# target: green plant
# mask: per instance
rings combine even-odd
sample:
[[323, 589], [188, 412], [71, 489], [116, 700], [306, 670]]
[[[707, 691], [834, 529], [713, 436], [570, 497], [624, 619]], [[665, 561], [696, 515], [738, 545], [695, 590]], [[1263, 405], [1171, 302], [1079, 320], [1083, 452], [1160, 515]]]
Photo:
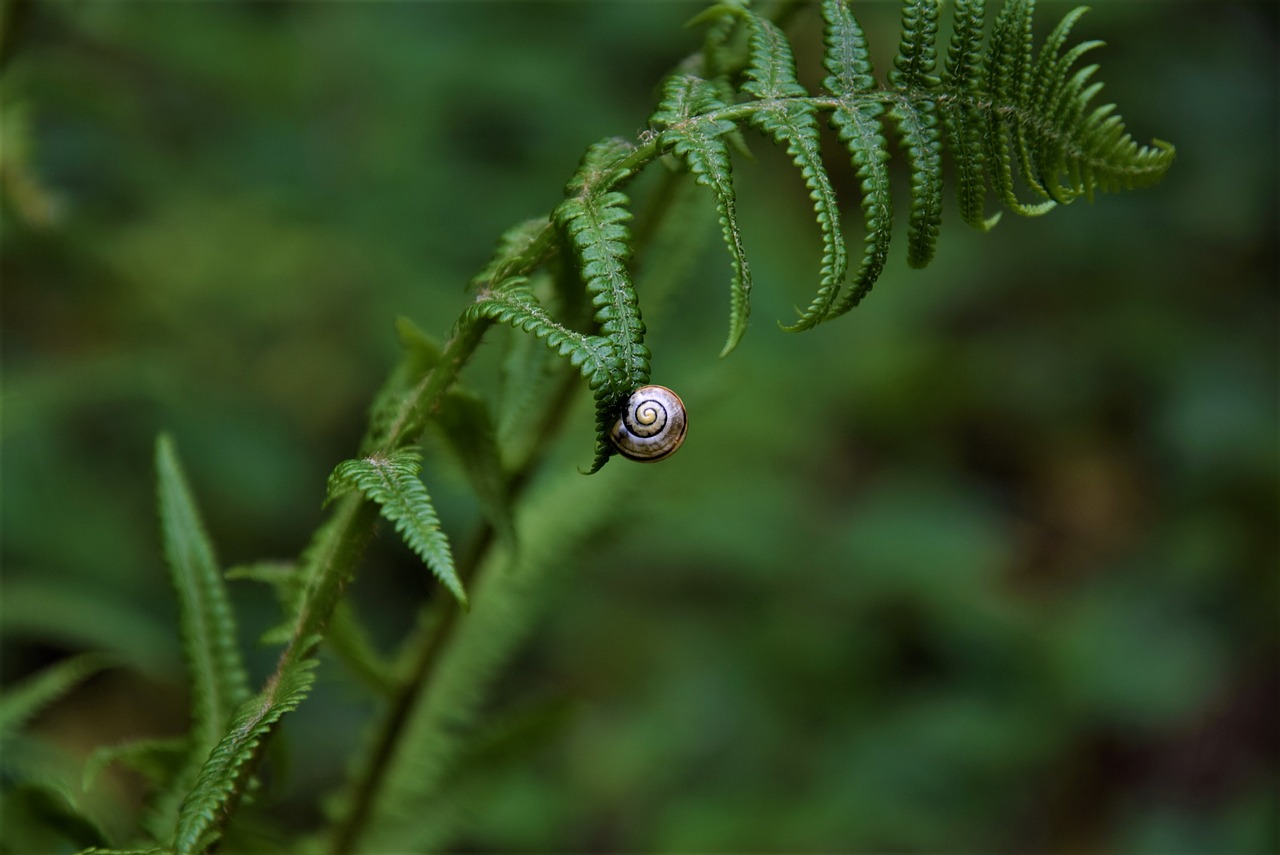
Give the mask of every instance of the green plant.
[[[1031, 37], [1031, 1], [1009, 0], [986, 37], [983, 2], [958, 2], [946, 58], [938, 69], [938, 4], [932, 0], [905, 2], [900, 46], [885, 85], [875, 81], [861, 29], [844, 2], [824, 2], [825, 48], [823, 94], [811, 95], [799, 84], [788, 42], [779, 26], [742, 3], [722, 3], [699, 16], [708, 29], [704, 47], [668, 77], [648, 128], [636, 141], [607, 140], [590, 147], [555, 211], [506, 232], [493, 258], [471, 284], [473, 296], [442, 346], [407, 321], [398, 327], [406, 355], [375, 398], [359, 455], [336, 466], [329, 483], [330, 515], [296, 565], [235, 567], [232, 574], [272, 585], [284, 604], [284, 622], [266, 638], [285, 647], [262, 691], [251, 696], [219, 570], [170, 439], [159, 440], [156, 457], [165, 551], [182, 608], [184, 649], [193, 684], [192, 730], [185, 740], [136, 744], [102, 752], [93, 767], [115, 760], [150, 772], [156, 785], [136, 840], [159, 851], [201, 852], [219, 843], [242, 802], [252, 794], [271, 735], [310, 692], [322, 641], [360, 674], [386, 705], [325, 828], [312, 843], [334, 852], [414, 849], [440, 844], [471, 768], [483, 762], [485, 746], [472, 729], [483, 687], [533, 618], [536, 597], [557, 566], [606, 516], [599, 479], [567, 478], [533, 493], [529, 485], [561, 424], [566, 402], [585, 381], [595, 397], [596, 439], [591, 473], [599, 472], [615, 451], [608, 437], [625, 399], [650, 380], [649, 350], [629, 260], [643, 252], [654, 227], [631, 233], [628, 184], [654, 163], [665, 164], [664, 188], [691, 179], [711, 192], [731, 261], [728, 355], [746, 332], [752, 279], [732, 180], [731, 153], [749, 126], [788, 152], [812, 198], [823, 247], [818, 292], [788, 329], [808, 330], [857, 306], [883, 271], [892, 229], [888, 136], [895, 132], [911, 178], [906, 257], [917, 268], [931, 260], [942, 214], [943, 151], [951, 155], [962, 217], [980, 231], [996, 223], [984, 210], [988, 188], [1015, 213], [1033, 215], [1097, 191], [1145, 186], [1161, 178], [1174, 157], [1169, 145], [1137, 146], [1110, 107], [1093, 108], [1095, 67], [1075, 68], [1096, 41], [1065, 47], [1080, 10], [1067, 15], [1039, 47]], [[343, 595], [378, 516], [388, 519], [464, 609], [435, 598], [394, 663], [378, 657]], [[417, 443], [426, 430], [435, 431], [466, 473], [488, 516], [470, 550], [455, 560], [423, 481]], [[820, 153], [820, 118], [827, 119], [853, 159], [866, 234], [860, 262], [850, 265], [834, 186]], [[530, 335], [510, 337], [498, 395], [485, 399], [460, 385], [459, 374], [495, 324]], [[648, 223], [667, 221], [671, 194], [659, 187], [647, 212]], [[1014, 189], [1019, 181], [1038, 202], [1022, 202]], [[548, 348], [529, 349], [530, 336]]]

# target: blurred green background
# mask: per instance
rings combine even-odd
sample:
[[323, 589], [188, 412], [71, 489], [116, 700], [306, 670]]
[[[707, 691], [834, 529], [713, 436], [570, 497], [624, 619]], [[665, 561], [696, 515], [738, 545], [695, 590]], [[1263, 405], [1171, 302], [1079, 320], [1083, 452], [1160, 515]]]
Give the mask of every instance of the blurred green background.
[[[496, 711], [568, 705], [541, 744], [484, 786], [457, 844], [472, 851], [1277, 851], [1277, 731], [1277, 10], [1271, 2], [1099, 2], [1075, 32], [1110, 44], [1092, 56], [1135, 137], [1173, 140], [1180, 157], [1163, 185], [972, 233], [948, 206], [936, 262], [923, 272], [905, 268], [902, 230], [882, 283], [857, 312], [802, 336], [777, 329], [816, 288], [818, 239], [799, 176], [757, 137], [738, 171], [746, 241], [756, 279], [753, 327], [735, 355], [716, 359], [727, 328], [728, 266], [711, 218], [701, 250], [646, 310], [655, 380], [680, 390], [692, 414], [688, 443], [668, 464], [625, 472], [616, 525], [596, 538], [496, 691]], [[3, 671], [8, 682], [79, 649], [120, 650], [134, 666], [99, 676], [42, 717], [39, 730], [74, 757], [105, 741], [182, 731], [186, 708], [174, 609], [157, 543], [150, 453], [158, 430], [174, 434], [224, 564], [295, 556], [320, 518], [326, 473], [357, 446], [368, 399], [398, 355], [392, 321], [401, 313], [443, 336], [467, 298], [462, 288], [507, 225], [550, 209], [589, 142], [642, 130], [661, 74], [698, 43], [690, 3], [65, 3], [5, 5], [0, 175], [3, 179]], [[290, 722], [293, 772], [277, 791], [285, 826], [304, 830], [317, 821], [316, 798], [334, 789], [369, 706], [336, 662], [327, 663], [317, 693]], [[432, 587], [420, 564], [383, 533], [353, 593], [390, 643]], [[476, 512], [456, 472], [427, 467], [447, 529], [461, 543]], [[857, 3], [881, 70], [896, 46], [896, 4]], [[276, 618], [272, 597], [244, 581], [234, 586], [246, 646]], [[580, 409], [553, 466], [562, 470], [589, 463], [591, 417]], [[811, 16], [794, 36], [813, 80], [819, 35]], [[1041, 3], [1039, 33], [1070, 7]], [[260, 679], [275, 654], [259, 649], [251, 663]], [[848, 172], [837, 174], [847, 206], [857, 198]]]

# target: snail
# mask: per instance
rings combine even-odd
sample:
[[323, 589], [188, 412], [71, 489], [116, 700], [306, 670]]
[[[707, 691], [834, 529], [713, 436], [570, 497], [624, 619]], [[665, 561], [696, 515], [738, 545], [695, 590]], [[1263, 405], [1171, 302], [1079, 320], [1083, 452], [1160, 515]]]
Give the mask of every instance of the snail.
[[633, 392], [622, 415], [615, 424], [610, 435], [611, 441], [620, 454], [629, 459], [641, 462], [652, 462], [664, 459], [674, 453], [680, 446], [685, 438], [687, 423], [685, 407], [677, 394], [668, 388], [658, 385], [646, 385]]

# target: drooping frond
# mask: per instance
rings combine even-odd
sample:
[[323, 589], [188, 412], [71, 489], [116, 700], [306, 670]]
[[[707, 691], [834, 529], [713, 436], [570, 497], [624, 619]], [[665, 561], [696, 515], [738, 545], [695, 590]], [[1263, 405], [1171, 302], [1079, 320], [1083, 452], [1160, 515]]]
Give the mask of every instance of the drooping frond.
[[[933, 258], [942, 215], [944, 150], [951, 156], [961, 217], [972, 227], [986, 231], [1000, 219], [984, 210], [988, 186], [1005, 206], [1022, 215], [1037, 215], [1060, 203], [1099, 191], [1145, 186], [1158, 180], [1172, 163], [1173, 148], [1158, 140], [1149, 147], [1134, 143], [1110, 105], [1090, 110], [1085, 107], [1100, 88], [1089, 82], [1097, 68], [1071, 69], [1097, 41], [1066, 48], [1068, 35], [1084, 9], [1066, 15], [1036, 52], [1032, 29], [1033, 0], [1008, 0], [984, 45], [985, 0], [957, 0], [944, 69], [938, 70], [939, 0], [904, 0], [898, 51], [884, 85], [875, 81], [864, 34], [845, 0], [823, 0], [825, 89], [831, 98], [810, 98], [798, 83], [789, 46], [780, 28], [751, 10], [748, 0], [725, 0], [698, 18], [712, 23], [703, 68], [728, 76], [728, 21], [740, 23], [748, 38], [740, 100], [724, 109], [708, 103], [702, 114], [681, 113], [684, 125], [742, 117], [788, 149], [808, 185], [824, 240], [823, 272], [817, 297], [792, 329], [806, 328], [844, 313], [860, 302], [884, 269], [892, 227], [887, 145], [883, 120], [891, 120], [905, 156], [910, 185], [907, 251], [908, 264], [922, 268]], [[829, 110], [831, 123], [850, 154], [859, 180], [865, 235], [863, 258], [842, 296], [843, 249], [834, 194], [814, 144], [813, 114]], [[663, 142], [686, 160], [687, 141], [674, 133]], [[1039, 201], [1025, 204], [1015, 195], [1015, 176]], [[721, 218], [733, 199], [716, 195]], [[735, 299], [730, 325], [747, 310]], [[717, 124], [717, 141], [732, 133]], [[724, 92], [722, 78], [709, 83]], [[663, 94], [671, 101], [673, 82]]]
[[216, 745], [202, 769], [194, 788], [181, 807], [172, 846], [177, 855], [196, 855], [217, 840], [225, 815], [225, 810], [237, 790], [242, 769], [253, 760], [263, 740], [282, 716], [295, 709], [306, 697], [314, 683], [316, 659], [294, 660], [270, 679], [261, 693], [241, 706], [234, 718], [225, 737]]
[[908, 223], [908, 263], [914, 267], [924, 267], [932, 260], [942, 213], [942, 139], [934, 90], [940, 81], [934, 75], [936, 63], [936, 40], [938, 28], [938, 0], [909, 0], [904, 5], [901, 41], [893, 68], [888, 75], [889, 85], [896, 95], [890, 113], [897, 126], [910, 171], [911, 199]]
[[614, 352], [609, 340], [604, 337], [584, 334], [564, 327], [541, 305], [532, 291], [525, 287], [523, 281], [505, 283], [502, 289], [481, 294], [476, 301], [464, 309], [459, 323], [464, 324], [486, 319], [529, 333], [542, 340], [559, 355], [565, 357], [591, 381], [605, 373]]
[[825, 67], [829, 73], [822, 85], [827, 92], [841, 98], [830, 119], [840, 140], [850, 152], [862, 195], [861, 205], [866, 233], [863, 258], [848, 291], [826, 317], [835, 317], [856, 306], [870, 290], [882, 271], [887, 258], [892, 229], [892, 206], [888, 164], [890, 156], [881, 120], [885, 108], [878, 100], [866, 97], [876, 86], [864, 33], [844, 0], [824, 0], [822, 7], [824, 21]]
[[956, 193], [961, 216], [969, 226], [984, 232], [995, 225], [1001, 217], [999, 212], [988, 218], [985, 214], [985, 200], [987, 189], [985, 166], [986, 150], [982, 109], [966, 95], [981, 84], [982, 64], [981, 46], [986, 0], [957, 0], [954, 15], [954, 25], [943, 76], [941, 99], [947, 99], [950, 108], [942, 110], [944, 135], [956, 173]]
[[771, 22], [744, 8], [739, 12], [745, 16], [749, 27], [749, 63], [745, 73], [749, 81], [743, 86], [744, 92], [765, 103], [751, 114], [751, 122], [777, 144], [785, 145], [788, 154], [801, 173], [813, 204], [823, 243], [819, 288], [814, 300], [795, 323], [784, 328], [795, 331], [811, 328], [825, 319], [838, 298], [848, 265], [837, 200], [828, 174], [822, 162], [816, 108], [806, 99], [807, 93], [798, 81], [791, 49], [781, 30]]
[[377, 504], [383, 517], [392, 522], [407, 544], [425, 563], [465, 609], [469, 606], [467, 596], [457, 575], [449, 542], [442, 529], [432, 501], [420, 478], [421, 456], [415, 450], [402, 449], [385, 456], [376, 454], [339, 463], [330, 476], [328, 486], [328, 500], [333, 499], [351, 490], [358, 490], [369, 500]]
[[631, 392], [649, 381], [649, 350], [644, 343], [645, 328], [640, 313], [638, 298], [627, 267], [630, 250], [630, 233], [625, 224], [631, 216], [626, 195], [610, 188], [631, 173], [619, 163], [634, 150], [628, 142], [608, 140], [589, 149], [575, 177], [566, 187], [568, 197], [555, 209], [554, 218], [574, 252], [580, 274], [595, 309], [594, 319], [611, 348], [609, 358], [590, 380], [596, 404], [597, 449], [590, 472], [598, 471], [615, 451], [606, 438], [619, 409]]
[[668, 79], [664, 89], [664, 99], [650, 121], [654, 126], [662, 128], [666, 143], [685, 164], [697, 183], [710, 188], [713, 194], [725, 243], [733, 265], [733, 276], [731, 282], [730, 331], [720, 356], [725, 356], [737, 346], [747, 328], [751, 276], [739, 227], [729, 148], [723, 137], [737, 129], [734, 123], [714, 116], [714, 112], [726, 106], [719, 100], [716, 87], [708, 81], [690, 74], [678, 74]]

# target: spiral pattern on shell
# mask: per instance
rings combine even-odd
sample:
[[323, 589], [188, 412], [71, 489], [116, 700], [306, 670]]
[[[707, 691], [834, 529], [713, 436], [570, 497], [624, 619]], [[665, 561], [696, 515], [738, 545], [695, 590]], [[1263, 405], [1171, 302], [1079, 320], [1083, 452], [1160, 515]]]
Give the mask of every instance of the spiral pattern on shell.
[[664, 459], [674, 453], [683, 442], [687, 428], [686, 408], [677, 394], [668, 388], [658, 385], [647, 385], [633, 392], [622, 415], [615, 424], [610, 435], [611, 441], [620, 454], [629, 459], [641, 462], [653, 462]]

